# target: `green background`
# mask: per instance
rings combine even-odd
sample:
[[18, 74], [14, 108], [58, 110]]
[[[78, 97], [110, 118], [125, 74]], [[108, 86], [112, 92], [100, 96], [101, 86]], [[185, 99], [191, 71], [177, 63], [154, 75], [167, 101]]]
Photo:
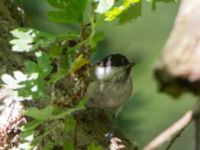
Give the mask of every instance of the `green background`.
[[[125, 104], [118, 118], [118, 125], [120, 129], [132, 142], [136, 141], [140, 148], [144, 147], [147, 143], [182, 116], [187, 110], [193, 107], [196, 98], [191, 95], [186, 94], [176, 100], [166, 94], [158, 92], [158, 88], [155, 80], [153, 77], [153, 71], [156, 61], [161, 54], [162, 49], [172, 29], [174, 20], [178, 9], [179, 3], [158, 3], [156, 11], [151, 11], [151, 5], [144, 0], [142, 7], [142, 17], [140, 17], [134, 22], [129, 23], [125, 25], [119, 25], [116, 23], [107, 23], [102, 26], [98, 27], [98, 31], [105, 31], [105, 38], [99, 45], [97, 54], [94, 58], [101, 58], [112, 53], [121, 53], [127, 56], [131, 61], [135, 61], [136, 65], [133, 70], [132, 74], [134, 81], [134, 91], [132, 96]], [[33, 0], [20, 1], [20, 2], [26, 13], [32, 26], [38, 29], [55, 33], [66, 32], [74, 27], [64, 24], [57, 24], [49, 22], [46, 17], [46, 13], [49, 8], [46, 2], [47, 1]], [[189, 150], [193, 148], [193, 124], [186, 129], [172, 147], [171, 150]], [[164, 145], [161, 149], [165, 149], [166, 145]]]

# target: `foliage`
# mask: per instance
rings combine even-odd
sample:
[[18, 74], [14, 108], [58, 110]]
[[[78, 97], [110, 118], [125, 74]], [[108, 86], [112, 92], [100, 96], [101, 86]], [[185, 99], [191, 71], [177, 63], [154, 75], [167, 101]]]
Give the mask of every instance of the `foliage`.
[[[38, 106], [26, 106], [24, 115], [31, 119], [21, 128], [22, 143], [18, 147], [21, 149], [35, 149], [40, 148], [43, 142], [41, 141], [46, 141], [42, 148], [45, 149], [51, 149], [58, 143], [62, 143], [62, 147], [69, 150], [74, 148], [72, 143], [68, 142], [53, 141], [49, 139], [49, 136], [62, 136], [55, 134], [58, 131], [62, 131], [68, 133], [74, 128], [75, 122], [71, 114], [73, 112], [84, 108], [84, 103], [76, 104], [74, 108], [64, 107], [64, 109], [60, 107], [55, 99], [55, 95], [54, 90], [49, 93], [49, 89], [54, 89], [55, 85], [65, 78], [74, 78], [74, 80], [81, 80], [79, 77], [81, 73], [88, 72], [87, 67], [90, 63], [89, 56], [94, 54], [97, 45], [104, 37], [104, 32], [97, 32], [98, 25], [104, 24], [106, 20], [108, 22], [116, 21], [121, 24], [136, 20], [141, 14], [142, 4], [140, 0], [121, 0], [117, 1], [111, 0], [96, 0], [92, 1], [86, 0], [47, 0], [52, 9], [47, 13], [49, 20], [59, 23], [69, 23], [80, 27], [70, 33], [62, 34], [54, 34], [45, 32], [30, 28], [18, 28], [11, 31], [13, 38], [10, 42], [12, 46], [12, 51], [26, 54], [28, 59], [24, 64], [24, 69], [19, 71], [13, 71], [13, 75], [5, 74], [1, 76], [4, 86], [8, 87], [13, 91], [12, 98], [17, 101], [32, 101], [39, 104]], [[76, 84], [82, 88], [87, 85], [85, 83], [83, 87], [80, 86], [82, 82], [76, 81], [76, 83], [71, 87], [72, 91], [77, 91]], [[103, 148], [92, 144], [88, 146], [88, 150], [99, 150]], [[157, 1], [169, 2], [174, 0], [147, 0], [152, 3], [152, 7], [154, 8]], [[74, 97], [77, 97], [76, 93], [72, 93]], [[56, 97], [56, 99], [61, 99], [61, 97]], [[83, 97], [79, 97], [80, 101]]]
[[178, 2], [178, 0], [149, 0], [147, 1], [151, 2], [152, 6], [152, 9], [155, 10], [156, 8], [156, 3], [159, 2], [169, 3], [170, 2]]
[[10, 44], [12, 44], [12, 51], [21, 52], [28, 52], [39, 49], [39, 48], [46, 47], [51, 43], [55, 41], [56, 39], [56, 37], [48, 33], [43, 33], [45, 32], [34, 30], [36, 29], [22, 28], [19, 28], [12, 30], [11, 33], [14, 38], [14, 39], [10, 41]]
[[48, 0], [48, 3], [53, 7], [57, 9], [58, 10], [53, 11], [49, 11], [48, 14], [49, 19], [56, 22], [65, 23], [81, 23], [83, 20], [83, 14], [85, 10], [87, 4], [87, 0], [80, 0], [82, 1], [76, 0]]
[[96, 146], [96, 145], [92, 143], [92, 144], [89, 145], [87, 150], [101, 150], [103, 149], [99, 146]]

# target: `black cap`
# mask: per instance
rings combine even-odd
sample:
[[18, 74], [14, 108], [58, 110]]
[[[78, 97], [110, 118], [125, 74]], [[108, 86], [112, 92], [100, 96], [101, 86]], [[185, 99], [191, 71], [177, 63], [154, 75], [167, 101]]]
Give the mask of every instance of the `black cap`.
[[102, 67], [115, 66], [126, 66], [131, 64], [133, 64], [129, 62], [127, 58], [123, 55], [119, 54], [113, 54], [111, 55], [110, 55], [97, 62], [97, 65]]

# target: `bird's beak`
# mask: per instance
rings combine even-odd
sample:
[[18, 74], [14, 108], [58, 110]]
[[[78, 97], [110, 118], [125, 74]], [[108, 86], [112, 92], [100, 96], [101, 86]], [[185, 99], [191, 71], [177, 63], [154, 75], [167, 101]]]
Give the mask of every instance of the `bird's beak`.
[[131, 70], [131, 68], [136, 64], [134, 62], [129, 64], [125, 67], [129, 70]]
[[133, 62], [129, 65], [131, 65], [131, 67], [135, 66], [135, 62]]
[[133, 68], [131, 67], [135, 66], [135, 63], [133, 62], [129, 64], [128, 67], [129, 68]]

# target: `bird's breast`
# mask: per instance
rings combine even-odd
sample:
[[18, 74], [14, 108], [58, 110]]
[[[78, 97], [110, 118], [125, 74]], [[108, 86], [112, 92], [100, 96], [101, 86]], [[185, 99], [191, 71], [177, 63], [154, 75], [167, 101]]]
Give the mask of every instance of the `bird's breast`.
[[122, 82], [110, 83], [100, 82], [100, 81], [92, 83], [90, 87], [89, 88], [89, 95], [90, 102], [89, 100], [90, 107], [103, 108], [113, 108], [121, 106], [128, 98], [131, 94], [132, 90], [132, 82], [131, 78], [128, 78], [126, 82]]

